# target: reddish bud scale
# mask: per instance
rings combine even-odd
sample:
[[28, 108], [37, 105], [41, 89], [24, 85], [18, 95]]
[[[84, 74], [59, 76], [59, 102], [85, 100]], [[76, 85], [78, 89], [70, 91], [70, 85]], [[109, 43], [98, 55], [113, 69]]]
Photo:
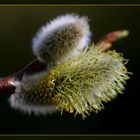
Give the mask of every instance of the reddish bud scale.
[[26, 75], [37, 73], [42, 71], [46, 69], [46, 66], [38, 61], [36, 58], [34, 61], [33, 61], [24, 68], [10, 76], [8, 76], [4, 78], [0, 79], [0, 93], [6, 93], [13, 94], [15, 92], [15, 88], [16, 88], [14, 84], [12, 84], [12, 81], [16, 80], [20, 81], [22, 78], [24, 74], [28, 74]]
[[9, 76], [7, 77], [6, 77], [0, 80], [0, 93], [2, 93], [11, 94], [15, 92], [15, 88], [17, 88], [9, 81], [11, 81], [15, 78], [13, 76]]
[[118, 31], [111, 32], [102, 37], [98, 43], [96, 44], [96, 48], [97, 47], [101, 48], [102, 51], [106, 51], [110, 49], [112, 47], [112, 43], [116, 42], [118, 39], [128, 36], [129, 32], [126, 30], [116, 30]]

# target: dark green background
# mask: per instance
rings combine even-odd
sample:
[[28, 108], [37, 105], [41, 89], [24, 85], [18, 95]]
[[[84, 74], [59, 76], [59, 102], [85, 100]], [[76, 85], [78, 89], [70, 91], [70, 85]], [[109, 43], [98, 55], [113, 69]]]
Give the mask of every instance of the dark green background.
[[140, 44], [140, 7], [132, 7], [134, 6], [127, 7], [123, 6], [123, 7], [117, 6], [113, 7], [101, 6], [90, 6], [86, 7], [74, 6], [45, 6], [41, 7], [37, 6], [30, 6], [26, 7], [22, 6], [0, 6], [0, 75], [5, 76], [14, 72], [21, 68], [27, 64], [36, 57], [31, 53], [31, 42], [32, 38], [40, 26], [46, 23], [46, 22], [59, 15], [73, 12], [82, 15], [87, 15], [90, 19], [90, 26], [93, 33], [92, 40], [96, 42], [101, 36], [108, 32], [119, 29], [128, 29], [130, 32], [130, 36], [126, 39], [120, 41], [114, 44], [114, 49], [124, 54], [124, 57], [130, 59], [129, 63], [127, 65], [128, 70], [135, 74], [131, 76], [131, 80], [128, 81], [123, 95], [119, 95], [116, 99], [109, 103], [105, 104], [106, 109], [97, 114], [92, 113], [88, 118], [84, 120], [78, 115], [75, 119], [72, 114], [64, 113], [62, 116], [58, 113], [57, 113], [43, 117], [41, 116], [37, 117], [33, 115], [30, 116], [26, 114], [16, 111], [10, 108], [8, 102], [8, 95], [0, 95], [0, 133], [43, 133], [47, 134], [66, 133], [78, 133], [82, 134], [85, 133], [96, 134], [107, 133], [111, 134], [114, 133], [118, 134], [123, 133], [129, 134], [133, 133], [140, 133], [140, 120], [139, 109], [140, 89], [139, 84], [140, 76], [139, 78], [140, 62], [139, 58]]

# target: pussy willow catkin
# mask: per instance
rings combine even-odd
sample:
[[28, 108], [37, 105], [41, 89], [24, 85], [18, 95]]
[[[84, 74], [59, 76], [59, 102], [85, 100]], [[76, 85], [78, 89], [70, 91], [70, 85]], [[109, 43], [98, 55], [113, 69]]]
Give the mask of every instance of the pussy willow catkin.
[[129, 74], [125, 66], [127, 60], [125, 60], [121, 54], [113, 50], [107, 51], [112, 47], [112, 43], [119, 38], [124, 37], [128, 35], [128, 31], [118, 31], [112, 32], [103, 37], [99, 42], [94, 45], [90, 45], [90, 40], [91, 32], [89, 28], [88, 19], [87, 17], [81, 17], [75, 14], [67, 14], [63, 16], [60, 16], [43, 26], [37, 33], [33, 39], [32, 44], [32, 49], [34, 54], [36, 55], [37, 59], [20, 71], [6, 78], [0, 79], [0, 92], [7, 92], [11, 94], [9, 101], [12, 108], [18, 109], [24, 112], [45, 115], [53, 112], [57, 110], [62, 112], [66, 111], [70, 113], [79, 114], [84, 118], [92, 112], [97, 112], [104, 108], [103, 102], [107, 102], [114, 98], [125, 89], [124, 85], [125, 85], [127, 79], [129, 79]]
[[65, 14], [67, 15], [59, 16], [53, 20], [42, 27], [41, 28], [37, 33], [33, 39], [33, 44], [32, 46], [33, 52], [41, 62], [45, 63], [48, 65], [53, 65], [60, 64], [64, 62], [70, 58], [78, 55], [88, 44], [90, 39], [91, 33], [89, 29], [88, 18], [86, 17], [81, 17], [75, 14]]
[[[91, 46], [89, 50], [81, 53], [78, 57], [69, 60], [63, 64], [55, 67], [50, 70], [49, 73], [43, 74], [43, 77], [33, 84], [29, 84], [31, 88], [23, 88], [26, 86], [21, 86], [19, 91], [23, 94], [16, 93], [12, 95], [11, 99], [12, 101], [14, 96], [14, 98], [18, 99], [18, 105], [13, 104], [13, 106], [21, 109], [31, 111], [31, 110], [38, 114], [39, 113], [45, 114], [47, 112], [44, 110], [36, 110], [35, 108], [29, 109], [33, 106], [40, 107], [44, 107], [48, 105], [54, 106], [59, 110], [63, 111], [64, 110], [68, 112], [77, 114], [81, 114], [83, 118], [92, 111], [96, 112], [100, 111], [103, 107], [103, 102], [107, 102], [116, 97], [118, 93], [123, 93], [125, 81], [129, 78], [127, 70], [124, 64], [127, 60], [124, 59], [121, 54], [114, 51], [103, 52], [99, 49]], [[28, 84], [23, 79], [21, 85]], [[32, 83], [32, 80], [28, 79], [28, 83]]]

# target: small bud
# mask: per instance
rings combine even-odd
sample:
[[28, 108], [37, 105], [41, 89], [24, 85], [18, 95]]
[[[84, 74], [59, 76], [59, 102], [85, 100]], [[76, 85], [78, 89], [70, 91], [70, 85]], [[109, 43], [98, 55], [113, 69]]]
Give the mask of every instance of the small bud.
[[113, 43], [120, 39], [128, 36], [129, 35], [129, 31], [127, 30], [116, 30], [118, 31], [114, 31], [107, 34], [101, 38], [101, 39], [95, 46], [99, 48], [103, 51], [107, 51], [108, 50], [111, 48]]
[[87, 17], [79, 17], [78, 15], [72, 14], [65, 14], [67, 15], [57, 17], [57, 18], [51, 21], [44, 26], [38, 31], [36, 35], [33, 39], [33, 44], [32, 46], [33, 52], [41, 62], [51, 65], [60, 64], [64, 62], [70, 58], [75, 56], [79, 54], [84, 48], [85, 46], [86, 48], [89, 42], [91, 33], [89, 29], [88, 21]]

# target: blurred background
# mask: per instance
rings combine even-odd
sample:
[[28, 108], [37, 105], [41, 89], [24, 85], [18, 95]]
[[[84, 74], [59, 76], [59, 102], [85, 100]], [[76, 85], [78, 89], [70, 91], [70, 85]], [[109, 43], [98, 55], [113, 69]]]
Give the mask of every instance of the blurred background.
[[118, 95], [118, 97], [109, 103], [105, 103], [105, 109], [97, 114], [93, 113], [84, 120], [79, 116], [73, 117], [73, 114], [71, 114], [64, 112], [62, 116], [58, 113], [46, 116], [45, 117], [41, 116], [37, 117], [33, 115], [30, 116], [10, 108], [8, 101], [9, 95], [0, 95], [0, 134], [4, 134], [13, 133], [17, 134], [20, 133], [28, 133], [33, 134], [37, 133], [44, 134], [136, 134], [140, 133], [140, 114], [139, 116], [140, 108], [140, 88], [139, 84], [140, 76], [140, 33], [140, 7], [127, 6], [117, 6], [113, 7], [107, 6], [0, 6], [0, 76], [6, 76], [17, 71], [18, 70], [23, 67], [35, 58], [31, 51], [31, 41], [34, 35], [39, 28], [45, 23], [59, 15], [73, 12], [78, 14], [82, 16], [88, 16], [90, 20], [90, 26], [93, 33], [92, 38], [94, 42], [98, 41], [101, 36], [111, 31], [121, 29], [126, 29], [130, 31], [129, 37], [122, 40], [114, 44], [114, 48], [119, 52], [123, 53], [124, 57], [130, 60], [127, 66], [128, 70], [134, 73], [129, 81], [127, 81], [126, 89], [123, 95]]

